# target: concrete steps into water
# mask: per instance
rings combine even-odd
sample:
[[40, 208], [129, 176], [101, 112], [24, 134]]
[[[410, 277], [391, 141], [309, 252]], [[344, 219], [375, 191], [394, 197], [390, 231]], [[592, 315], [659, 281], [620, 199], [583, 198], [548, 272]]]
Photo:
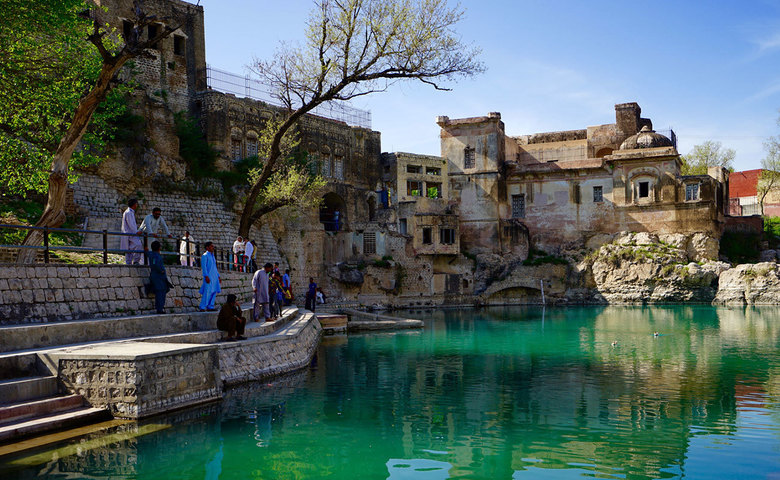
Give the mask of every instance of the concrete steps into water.
[[[269, 337], [283, 330], [301, 315], [296, 307], [288, 307], [283, 312], [282, 317], [272, 322], [248, 324], [245, 333], [249, 340], [240, 342], [221, 342], [225, 334], [215, 328], [217, 312], [196, 312], [181, 314], [151, 315], [0, 327], [0, 443], [14, 442], [24, 437], [112, 418], [107, 408], [92, 408], [82, 396], [63, 393], [58, 379], [59, 357], [87, 348], [115, 345], [124, 345], [140, 342], [201, 345], [216, 344], [228, 346], [240, 343], [251, 342], [253, 338]], [[243, 306], [244, 316], [251, 316], [251, 306]]]

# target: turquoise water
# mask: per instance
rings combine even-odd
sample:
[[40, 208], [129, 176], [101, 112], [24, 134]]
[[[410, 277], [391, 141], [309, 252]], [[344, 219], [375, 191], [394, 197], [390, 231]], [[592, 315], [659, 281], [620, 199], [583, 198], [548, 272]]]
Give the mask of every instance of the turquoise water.
[[510, 479], [643, 478], [780, 478], [780, 309], [726, 309], [687, 307], [542, 309], [516, 308], [414, 312], [403, 315], [427, 320], [425, 330], [324, 339], [311, 368], [292, 375], [231, 390], [223, 403], [120, 427], [110, 436], [86, 436], [59, 450], [12, 460], [7, 459], [1, 478], [255, 478], [260, 479], [349, 478], [406, 479], [485, 478]]

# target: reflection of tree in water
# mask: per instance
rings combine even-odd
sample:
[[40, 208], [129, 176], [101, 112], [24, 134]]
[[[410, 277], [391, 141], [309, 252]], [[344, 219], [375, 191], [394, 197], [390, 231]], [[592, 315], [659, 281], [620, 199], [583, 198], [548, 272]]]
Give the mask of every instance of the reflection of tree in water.
[[[443, 328], [424, 332], [422, 344], [406, 349], [404, 336], [373, 339], [364, 337], [364, 345], [328, 358], [349, 372], [330, 379], [341, 387], [325, 398], [325, 411], [343, 411], [358, 403], [373, 403], [361, 397], [361, 391], [375, 389], [380, 398], [376, 405], [393, 405], [393, 409], [371, 412], [384, 439], [395, 438], [384, 447], [399, 459], [428, 448], [450, 452], [444, 459], [455, 465], [452, 472], [505, 478], [533, 463], [521, 459], [542, 459], [544, 468], [566, 468], [571, 463], [598, 463], [607, 473], [618, 467], [622, 474], [657, 477], [672, 476], [660, 470], [683, 463], [693, 430], [727, 435], [734, 432], [736, 416], [735, 386], [747, 370], [760, 383], [766, 383], [769, 372], [764, 352], [775, 344], [777, 336], [761, 337], [761, 343], [736, 351], [718, 341], [719, 311], [706, 307], [627, 309], [609, 307], [600, 309], [595, 322], [572, 310], [546, 309], [545, 339], [516, 335], [531, 324], [539, 330], [539, 312], [527, 311], [527, 318], [508, 324], [505, 311], [480, 311], [473, 322], [460, 312], [440, 311], [415, 315]], [[615, 332], [625, 337], [617, 350], [609, 345]], [[396, 432], [380, 430], [387, 425], [396, 425]], [[653, 331], [668, 332], [654, 340]], [[561, 345], [559, 352], [550, 346]]]
[[356, 478], [387, 478], [387, 459], [428, 459], [452, 465], [449, 475], [508, 479], [517, 471], [533, 468], [572, 468], [572, 464], [598, 464], [586, 468], [593, 474], [620, 474], [630, 478], [669, 477], [676, 467], [683, 468], [693, 435], [705, 433], [734, 434], [739, 397], [767, 389], [776, 395], [780, 369], [776, 353], [780, 328], [754, 311], [712, 309], [707, 307], [632, 308], [604, 307], [588, 309], [532, 309], [483, 309], [472, 320], [467, 312], [449, 311], [421, 312], [428, 325], [423, 331], [349, 337], [348, 343], [318, 348], [319, 365], [296, 374], [227, 390], [224, 403], [165, 417], [175, 426], [158, 434], [120, 442], [102, 451], [124, 463], [118, 470], [103, 458], [71, 457], [46, 466], [50, 471], [77, 472], [102, 478], [111, 472], [152, 478], [203, 477], [216, 467], [227, 477], [251, 471], [264, 478]]

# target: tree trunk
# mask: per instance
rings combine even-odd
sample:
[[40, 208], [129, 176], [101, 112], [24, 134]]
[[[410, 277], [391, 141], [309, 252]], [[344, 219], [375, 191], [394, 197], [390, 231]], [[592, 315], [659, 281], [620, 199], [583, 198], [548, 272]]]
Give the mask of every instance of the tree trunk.
[[[59, 144], [52, 161], [52, 167], [49, 177], [48, 201], [41, 217], [34, 226], [56, 228], [63, 224], [66, 218], [64, 208], [68, 183], [69, 161], [87, 129], [94, 113], [98, 106], [105, 98], [111, 88], [110, 83], [114, 76], [126, 59], [112, 64], [104, 64], [95, 86], [86, 96], [81, 99], [74, 113], [73, 119], [69, 128]], [[22, 248], [17, 257], [17, 264], [34, 263], [38, 249], [30, 248]], [[38, 230], [30, 230], [22, 244], [22, 246], [40, 246], [43, 240], [43, 233]]]

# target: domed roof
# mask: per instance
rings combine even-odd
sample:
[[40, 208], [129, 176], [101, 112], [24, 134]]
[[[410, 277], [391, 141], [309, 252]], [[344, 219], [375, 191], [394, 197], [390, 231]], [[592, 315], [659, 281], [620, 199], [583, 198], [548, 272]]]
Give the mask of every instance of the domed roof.
[[648, 126], [646, 124], [640, 131], [640, 132], [627, 138], [621, 145], [619, 149], [622, 150], [626, 150], [646, 148], [665, 147], [673, 146], [672, 141], [667, 137], [657, 133]]

